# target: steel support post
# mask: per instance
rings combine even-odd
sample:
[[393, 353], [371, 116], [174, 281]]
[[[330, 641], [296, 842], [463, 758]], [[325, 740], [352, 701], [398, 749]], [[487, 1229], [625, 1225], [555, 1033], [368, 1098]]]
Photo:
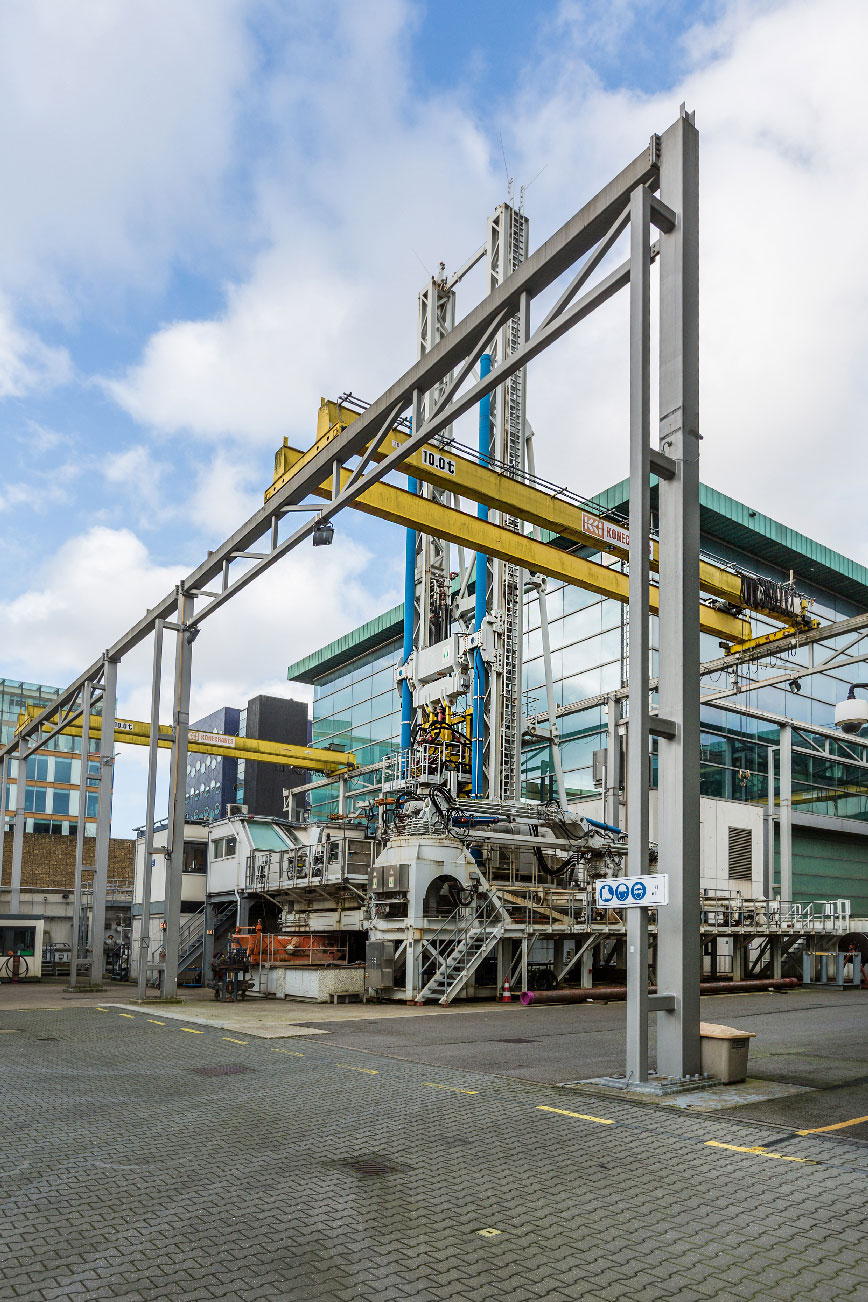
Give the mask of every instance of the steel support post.
[[620, 828], [621, 813], [620, 808], [621, 764], [619, 724], [622, 710], [620, 699], [611, 694], [607, 700], [607, 741], [606, 764], [606, 781], [604, 799], [603, 820], [612, 826]]
[[104, 972], [104, 950], [105, 920], [113, 786], [117, 679], [117, 661], [106, 657], [104, 661], [100, 734], [100, 763], [97, 825], [95, 841], [92, 892], [91, 937], [91, 984], [97, 986], [101, 984]]
[[144, 844], [144, 857], [142, 877], [141, 926], [137, 975], [137, 993], [140, 1000], [145, 999], [147, 994], [148, 961], [150, 950], [150, 915], [154, 842], [155, 804], [157, 775], [163, 640], [163, 620], [159, 619], [155, 622], [154, 637], [152, 679], [152, 693], [146, 800], [146, 818]]
[[28, 751], [26, 742], [22, 737], [18, 749], [18, 758], [11, 872], [10, 883], [10, 914], [19, 914], [21, 907], [21, 887], [25, 818], [26, 772]]
[[165, 866], [166, 880], [164, 898], [164, 945], [165, 955], [161, 987], [162, 998], [175, 998], [177, 993], [180, 929], [180, 914], [186, 814], [186, 792], [192, 647], [197, 631], [186, 626], [193, 611], [193, 599], [181, 585], [178, 590], [178, 621], [173, 696], [173, 741], [171, 755], [167, 847]]
[[4, 755], [0, 772], [0, 881], [2, 876], [5, 848], [5, 833], [8, 781], [9, 770], [11, 765], [11, 759], [9, 755]]
[[209, 979], [212, 975], [211, 966], [214, 957], [215, 941], [215, 926], [216, 910], [213, 904], [208, 901], [206, 896], [203, 918], [202, 973], [202, 987], [206, 986]]
[[[537, 576], [538, 583], [537, 592], [545, 682], [546, 699], [552, 760], [558, 791], [558, 800], [563, 811], [568, 809], [566, 788], [563, 769], [551, 663], [551, 649], [546, 597], [547, 585], [545, 576]], [[526, 465], [531, 476], [535, 476], [536, 472], [532, 430], [526, 423], [525, 452]], [[532, 535], [540, 541], [542, 536], [539, 526], [534, 525]]]
[[658, 1013], [658, 1073], [675, 1079], [700, 1073], [699, 992], [701, 966], [699, 836], [699, 685], [700, 679], [699, 598], [698, 193], [698, 132], [683, 108], [680, 118], [661, 137], [660, 197], [677, 215], [675, 230], [660, 234], [660, 374], [659, 385], [660, 449], [674, 464], [672, 477], [659, 477], [659, 577], [660, 593], [659, 712], [673, 727], [673, 735], [659, 741], [658, 832], [660, 871], [669, 874], [669, 904], [658, 912], [658, 986], [661, 991], [675, 994], [675, 1010]]
[[790, 725], [781, 725], [780, 730], [780, 897], [782, 901], [791, 902], [793, 898], [792, 859], [792, 729]]
[[764, 879], [763, 885], [766, 898], [772, 900], [774, 892], [775, 827], [775, 769], [774, 748], [770, 745], [767, 749], [767, 808], [765, 818]]
[[[642, 185], [631, 194], [630, 360], [629, 623], [629, 695], [627, 793], [628, 875], [639, 876], [647, 872], [649, 840], [649, 713], [650, 629], [649, 591], [650, 481], [650, 192]], [[627, 1020], [626, 1079], [645, 1083], [648, 1077], [648, 913], [644, 907], [627, 908]]]
[[82, 722], [78, 820], [76, 831], [76, 843], [74, 877], [72, 931], [70, 954], [69, 986], [75, 988], [77, 981], [77, 969], [81, 924], [82, 879], [83, 855], [86, 831], [88, 769], [90, 745], [90, 723], [92, 684], [88, 679], [82, 688]]

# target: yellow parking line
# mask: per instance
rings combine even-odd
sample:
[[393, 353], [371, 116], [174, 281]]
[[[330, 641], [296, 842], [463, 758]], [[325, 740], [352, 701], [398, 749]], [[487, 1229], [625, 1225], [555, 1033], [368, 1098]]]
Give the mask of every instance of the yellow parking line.
[[107, 1008], [98, 1006], [97, 1006], [96, 1010], [99, 1011], [103, 1012], [107, 1012], [112, 1011]]
[[153, 1024], [157, 1024], [162, 1026], [166, 1023], [157, 1019], [147, 1018], [148, 1021]]
[[615, 1124], [614, 1120], [600, 1118], [596, 1116], [540, 1105], [536, 1110], [544, 1111], [601, 1124], [609, 1125]]
[[706, 1141], [705, 1145], [727, 1150], [792, 1162], [812, 1164], [809, 1159], [790, 1156], [770, 1151], [761, 1146], [740, 1146], [714, 1141]]
[[190, 1028], [182, 1027], [181, 1030], [187, 1033], [199, 1034], [204, 1033], [200, 1030]]
[[450, 1086], [431, 1082], [423, 1082], [423, 1085], [434, 1088], [470, 1095], [476, 1095], [479, 1091]]
[[122, 1012], [118, 1014], [119, 1016], [133, 1020], [135, 1020], [135, 1017], [136, 1016]]
[[864, 1116], [818, 1128], [798, 1130], [795, 1133], [799, 1135], [807, 1135], [820, 1133], [824, 1133], [868, 1122], [868, 1116]]
[[375, 1074], [379, 1074], [378, 1070], [374, 1069], [369, 1069], [362, 1067], [345, 1064], [336, 1064], [339, 1066], [346, 1069], [373, 1075]]
[[227, 1037], [225, 1036], [221, 1038], [226, 1041], [238, 1044], [245, 1045], [249, 1042], [240, 1040], [232, 1037]]
[[273, 1046], [271, 1046], [272, 1051], [301, 1057], [305, 1055], [300, 1052]]

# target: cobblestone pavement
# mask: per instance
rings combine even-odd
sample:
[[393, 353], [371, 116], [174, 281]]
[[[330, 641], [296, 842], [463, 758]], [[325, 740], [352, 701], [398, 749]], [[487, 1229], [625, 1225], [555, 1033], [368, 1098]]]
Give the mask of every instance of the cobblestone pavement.
[[538, 1299], [865, 1299], [867, 1145], [834, 1136], [800, 1136], [765, 1123], [679, 1113], [584, 1095], [539, 1083], [398, 1060], [313, 1040], [280, 1044], [139, 1014], [93, 1008], [0, 1014], [3, 1210], [0, 1226], [0, 1298], [45, 1301], [64, 1298], [297, 1300], [301, 1302], [410, 1299], [422, 1302], [531, 1302]]

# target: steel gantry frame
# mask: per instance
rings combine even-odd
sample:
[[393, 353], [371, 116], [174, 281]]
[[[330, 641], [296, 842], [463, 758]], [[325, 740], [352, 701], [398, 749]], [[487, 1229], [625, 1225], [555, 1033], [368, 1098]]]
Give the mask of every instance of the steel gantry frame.
[[[675, 1077], [698, 1069], [698, 943], [692, 899], [698, 892], [698, 640], [699, 632], [698, 481], [696, 209], [697, 133], [692, 121], [682, 110], [681, 117], [517, 267], [348, 427], [304, 453], [288, 482], [58, 696], [53, 705], [25, 724], [17, 741], [0, 748], [0, 759], [7, 759], [17, 746], [22, 761], [39, 746], [43, 728], [78, 700], [86, 684], [103, 675], [101, 770], [108, 777], [113, 763], [117, 663], [160, 626], [177, 632], [173, 711], [173, 739], [167, 903], [178, 897], [183, 854], [183, 798], [189, 722], [189, 692], [193, 640], [204, 621], [337, 515], [496, 390], [631, 281], [632, 257], [588, 287], [589, 281], [627, 222], [635, 190], [647, 190], [648, 225], [658, 228], [661, 295], [661, 451], [649, 453], [651, 469], [661, 478], [659, 571], [661, 599], [661, 644], [672, 650], [660, 691], [669, 729], [661, 771], [669, 808], [661, 833], [661, 861], [671, 880], [664, 960], [667, 986], [676, 992], [675, 1007], [661, 1026], [659, 1069]], [[520, 324], [514, 346], [491, 372], [468, 384], [473, 372], [498, 335], [517, 319]], [[170, 959], [177, 949], [178, 912], [168, 911], [163, 993], [174, 994], [177, 977]], [[383, 438], [408, 410], [415, 416], [408, 439], [378, 462], [373, 457]], [[532, 301], [572, 270], [573, 276], [537, 328], [531, 329]], [[99, 856], [107, 854], [111, 788], [103, 779], [97, 838]], [[329, 476], [337, 490], [324, 506], [307, 500]], [[24, 781], [15, 822], [15, 859], [20, 873]], [[434, 391], [439, 397], [422, 420], [422, 397]], [[298, 512], [308, 518], [283, 532]], [[151, 747], [156, 750], [158, 731], [151, 729]]]

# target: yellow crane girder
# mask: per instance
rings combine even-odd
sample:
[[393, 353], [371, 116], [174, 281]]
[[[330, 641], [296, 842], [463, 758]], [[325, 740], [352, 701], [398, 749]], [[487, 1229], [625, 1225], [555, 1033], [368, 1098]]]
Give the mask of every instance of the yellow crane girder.
[[[244, 760], [285, 765], [305, 770], [326, 773], [336, 773], [355, 766], [355, 754], [234, 736], [190, 728], [188, 736], [188, 748], [191, 753], [218, 755]], [[117, 718], [115, 726], [116, 741], [137, 745], [148, 745], [150, 741], [150, 724], [145, 722]], [[173, 730], [169, 725], [159, 725], [158, 747], [164, 749], [172, 746]], [[64, 734], [81, 737], [83, 723], [79, 717], [61, 730]], [[90, 737], [101, 736], [102, 716], [90, 715]], [[30, 716], [19, 715], [19, 727]]]
[[[436, 445], [426, 444], [409, 455], [401, 467], [415, 478], [510, 515], [601, 552], [628, 559], [628, 531], [569, 501]], [[318, 414], [317, 438], [313, 448], [303, 453], [291, 447], [286, 439], [275, 455], [274, 481], [265, 494], [265, 501], [299, 472], [315, 453], [359, 417], [359, 411], [323, 398]], [[700, 558], [700, 585], [702, 592], [738, 607], [749, 608], [742, 597], [740, 575]], [[407, 431], [393, 428], [383, 439], [371, 460], [380, 462], [408, 439]], [[752, 606], [758, 612], [789, 626], [806, 626], [805, 618]], [[651, 540], [651, 570], [658, 570], [658, 543]]]
[[[542, 574], [626, 603], [629, 598], [629, 579], [625, 574], [485, 520], [380, 481], [369, 488], [351, 504], [355, 509], [518, 565], [532, 573]], [[743, 642], [751, 636], [750, 621], [700, 604], [700, 629], [728, 643]], [[649, 591], [650, 610], [656, 614], [659, 608], [659, 589], [652, 584]], [[281, 451], [290, 470], [292, 455], [300, 458], [305, 455], [285, 444]], [[315, 490], [319, 497], [331, 499], [331, 482], [322, 484]], [[350, 471], [341, 470], [341, 488], [349, 480]]]

